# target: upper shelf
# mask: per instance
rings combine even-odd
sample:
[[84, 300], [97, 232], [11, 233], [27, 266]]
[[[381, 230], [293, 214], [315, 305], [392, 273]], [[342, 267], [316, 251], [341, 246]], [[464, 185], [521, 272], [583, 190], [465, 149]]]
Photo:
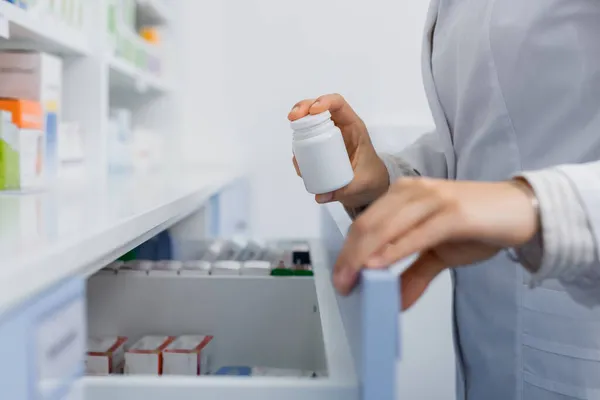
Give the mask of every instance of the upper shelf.
[[5, 38], [0, 40], [0, 48], [13, 48], [43, 51], [63, 55], [90, 55], [90, 47], [86, 36], [81, 32], [61, 22], [48, 17], [38, 16], [5, 1], [0, 1], [0, 37]]
[[170, 90], [169, 85], [162, 79], [151, 74], [141, 70], [129, 62], [113, 56], [109, 59], [110, 75], [110, 84], [112, 88], [123, 89], [130, 93], [164, 93]]
[[64, 279], [78, 275], [91, 274], [119, 256], [195, 211], [213, 195], [238, 177], [238, 172], [215, 168], [177, 173], [140, 176], [132, 175], [112, 177], [101, 183], [97, 182], [59, 187], [53, 191], [27, 195], [0, 195], [0, 316], [9, 309]]
[[143, 25], [167, 25], [170, 19], [170, 12], [164, 0], [137, 0], [137, 6], [138, 18]]

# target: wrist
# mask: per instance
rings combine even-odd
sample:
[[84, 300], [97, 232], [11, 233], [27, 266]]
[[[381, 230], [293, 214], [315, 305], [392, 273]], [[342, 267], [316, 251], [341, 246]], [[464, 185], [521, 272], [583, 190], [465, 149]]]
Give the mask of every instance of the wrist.
[[529, 204], [529, 213], [533, 220], [533, 226], [529, 233], [525, 235], [526, 237], [525, 243], [533, 239], [540, 230], [541, 222], [540, 204], [536, 194], [533, 188], [525, 178], [521, 177], [517, 177], [510, 180], [509, 182], [512, 186], [516, 188], [522, 193], [526, 196]]

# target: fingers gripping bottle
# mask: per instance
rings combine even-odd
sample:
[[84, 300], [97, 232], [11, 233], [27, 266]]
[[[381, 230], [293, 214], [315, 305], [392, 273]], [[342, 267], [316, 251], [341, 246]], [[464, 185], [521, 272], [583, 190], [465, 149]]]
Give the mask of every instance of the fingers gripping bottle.
[[324, 194], [340, 189], [348, 185], [354, 177], [352, 166], [347, 152], [341, 130], [333, 123], [329, 110], [320, 114], [307, 116], [292, 122], [291, 127], [293, 131], [293, 149], [307, 192], [314, 194]]

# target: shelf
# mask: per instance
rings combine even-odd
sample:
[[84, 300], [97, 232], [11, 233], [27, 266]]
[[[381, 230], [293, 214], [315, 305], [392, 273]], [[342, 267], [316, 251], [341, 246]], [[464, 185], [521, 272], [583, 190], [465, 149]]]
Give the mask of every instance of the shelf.
[[32, 12], [21, 9], [5, 1], [0, 1], [0, 36], [4, 37], [9, 36], [9, 40], [4, 39], [0, 40], [0, 47], [7, 49], [22, 49], [43, 51], [63, 55], [90, 55], [90, 47], [86, 36], [81, 32], [65, 24], [46, 16], [37, 15]]
[[127, 61], [113, 56], [109, 59], [110, 77], [110, 86], [117, 89], [126, 90], [133, 93], [144, 94], [148, 93], [155, 94], [165, 93], [170, 91], [170, 87], [164, 80], [149, 73], [143, 71]]
[[26, 195], [0, 195], [0, 315], [43, 290], [71, 276], [92, 274], [111, 261], [192, 213], [222, 188], [239, 177], [238, 172], [215, 168], [206, 168], [179, 174], [175, 173], [139, 176], [131, 175], [112, 177], [101, 183], [60, 186], [52, 192]]
[[138, 17], [142, 25], [164, 25], [168, 23], [170, 19], [169, 11], [164, 0], [137, 0], [137, 7]]

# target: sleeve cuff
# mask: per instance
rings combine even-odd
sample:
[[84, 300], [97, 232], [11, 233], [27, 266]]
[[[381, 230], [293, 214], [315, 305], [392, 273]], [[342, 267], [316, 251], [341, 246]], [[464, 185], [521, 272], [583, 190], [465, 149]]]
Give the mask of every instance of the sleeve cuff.
[[[399, 178], [407, 176], [419, 176], [420, 174], [416, 170], [411, 167], [411, 165], [399, 157], [383, 153], [378, 155], [387, 169], [390, 183], [392, 183]], [[346, 211], [351, 218], [354, 219], [360, 215], [363, 211], [367, 209], [369, 205], [368, 205], [356, 208], [346, 208]]]
[[410, 164], [401, 158], [390, 154], [382, 153], [378, 155], [383, 162], [388, 172], [391, 183], [402, 177], [411, 176], [418, 176], [421, 174], [413, 168]]
[[528, 243], [516, 250], [519, 260], [533, 273], [532, 280], [532, 285], [537, 285], [546, 279], [558, 278], [567, 281], [574, 281], [580, 276], [588, 273], [595, 260], [595, 249], [594, 238], [588, 223], [586, 213], [580, 202], [577, 194], [568, 177], [558, 169], [548, 169], [540, 171], [523, 173], [520, 177], [528, 181], [534, 191], [540, 206], [541, 232]]

